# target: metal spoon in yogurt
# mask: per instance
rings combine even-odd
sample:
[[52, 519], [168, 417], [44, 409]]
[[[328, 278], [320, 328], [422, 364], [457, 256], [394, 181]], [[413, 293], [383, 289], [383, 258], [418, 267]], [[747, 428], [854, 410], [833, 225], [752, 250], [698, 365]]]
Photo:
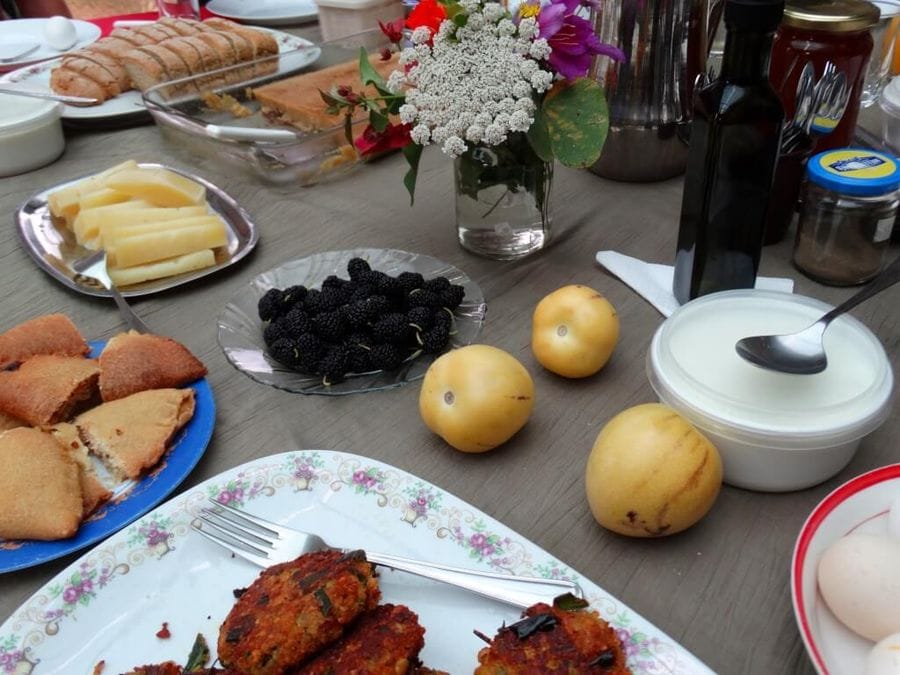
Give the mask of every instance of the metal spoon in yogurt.
[[786, 335], [773, 335], [746, 337], [739, 340], [735, 346], [737, 353], [743, 358], [753, 364], [771, 370], [795, 374], [815, 374], [823, 371], [827, 366], [827, 359], [823, 343], [823, 334], [832, 320], [859, 304], [900, 281], [900, 255], [879, 276], [853, 296], [821, 317], [818, 321], [800, 332]]

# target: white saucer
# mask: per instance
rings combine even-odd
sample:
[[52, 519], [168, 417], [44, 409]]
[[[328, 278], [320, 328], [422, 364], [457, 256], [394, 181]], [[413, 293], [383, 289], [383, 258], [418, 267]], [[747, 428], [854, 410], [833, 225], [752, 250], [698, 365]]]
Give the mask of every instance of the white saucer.
[[7, 44], [16, 44], [37, 41], [40, 46], [35, 50], [29, 52], [16, 60], [0, 63], [0, 70], [10, 70], [29, 64], [53, 58], [57, 58], [66, 53], [80, 49], [97, 40], [101, 35], [101, 29], [92, 23], [80, 20], [72, 20], [76, 31], [77, 41], [70, 49], [62, 51], [54, 49], [47, 44], [44, 35], [44, 26], [50, 20], [45, 18], [8, 20], [0, 22], [0, 47]]

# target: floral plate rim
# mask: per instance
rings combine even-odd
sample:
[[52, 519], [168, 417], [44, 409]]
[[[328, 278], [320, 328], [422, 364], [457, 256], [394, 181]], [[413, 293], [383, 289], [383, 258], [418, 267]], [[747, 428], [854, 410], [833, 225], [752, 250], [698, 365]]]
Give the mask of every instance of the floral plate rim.
[[[212, 477], [163, 504], [77, 560], [46, 583], [0, 626], [0, 663], [8, 672], [29, 673], [41, 662], [40, 646], [65, 634], [68, 621], [96, 633], [101, 627], [89, 623], [90, 617], [81, 616], [104, 592], [115, 598], [116, 582], [140, 566], [157, 564], [184, 543], [196, 513], [210, 498], [242, 507], [255, 500], [271, 498], [283, 491], [293, 500], [306, 491], [334, 509], [338, 491], [360, 526], [401, 528], [417, 541], [456, 557], [466, 556], [471, 568], [579, 581], [593, 607], [616, 628], [635, 675], [709, 673], [713, 671], [646, 619], [530, 541], [463, 500], [410, 473], [386, 463], [355, 454], [325, 450], [295, 450], [257, 458]], [[159, 580], [164, 569], [145, 573]]]

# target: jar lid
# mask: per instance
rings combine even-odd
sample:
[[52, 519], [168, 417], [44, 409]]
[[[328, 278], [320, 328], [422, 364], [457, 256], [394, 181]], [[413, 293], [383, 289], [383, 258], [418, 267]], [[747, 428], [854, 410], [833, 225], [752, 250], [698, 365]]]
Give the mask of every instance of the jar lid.
[[807, 177], [810, 181], [835, 192], [859, 196], [873, 196], [888, 193], [900, 187], [900, 169], [893, 157], [864, 148], [845, 148], [821, 152], [811, 158], [807, 165]]
[[794, 27], [832, 32], [852, 32], [864, 30], [876, 24], [880, 17], [880, 9], [870, 2], [863, 0], [790, 0], [785, 4], [783, 24]]
[[739, 339], [752, 335], [793, 333], [809, 326], [833, 307], [820, 301], [799, 295], [772, 291], [737, 290], [712, 293], [682, 305], [659, 327], [652, 340], [647, 360], [649, 381], [660, 398], [703, 429], [710, 429], [723, 436], [749, 444], [794, 449], [835, 446], [861, 437], [878, 427], [890, 415], [893, 378], [890, 362], [878, 338], [858, 320], [846, 314], [834, 320], [823, 338], [828, 360], [827, 369], [815, 375], [796, 375], [772, 371], [750, 364], [738, 355], [734, 346]]

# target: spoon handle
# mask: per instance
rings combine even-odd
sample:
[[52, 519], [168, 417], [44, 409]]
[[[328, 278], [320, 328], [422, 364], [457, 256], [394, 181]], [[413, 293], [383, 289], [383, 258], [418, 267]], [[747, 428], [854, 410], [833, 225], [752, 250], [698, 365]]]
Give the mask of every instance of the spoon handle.
[[894, 261], [871, 282], [854, 295], [824, 315], [819, 322], [826, 325], [833, 319], [900, 281], [900, 255]]

